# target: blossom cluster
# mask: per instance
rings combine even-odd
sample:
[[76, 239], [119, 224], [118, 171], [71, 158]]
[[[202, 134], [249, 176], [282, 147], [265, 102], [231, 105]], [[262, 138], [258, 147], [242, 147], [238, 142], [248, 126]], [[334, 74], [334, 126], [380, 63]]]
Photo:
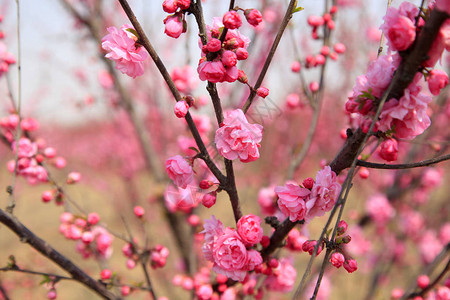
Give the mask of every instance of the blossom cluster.
[[185, 20], [185, 16], [186, 10], [188, 10], [191, 4], [191, 0], [164, 0], [162, 5], [165, 12], [170, 14], [164, 20], [165, 29], [164, 33], [173, 38], [178, 38], [182, 33], [186, 32], [187, 28], [187, 24]]
[[101, 257], [105, 259], [109, 258], [113, 252], [112, 245], [114, 238], [107, 230], [99, 226], [95, 226], [100, 220], [98, 214], [94, 213], [89, 214], [86, 218], [76, 216], [68, 212], [64, 212], [60, 218], [61, 224], [58, 230], [67, 238], [78, 242], [76, 246], [77, 251], [85, 258], [89, 258], [90, 256]]
[[213, 262], [213, 270], [217, 273], [222, 274], [236, 281], [244, 281], [248, 271], [252, 271], [257, 266], [262, 263], [262, 258], [259, 252], [250, 248], [261, 241], [263, 234], [261, 226], [261, 221], [258, 216], [250, 215], [245, 215], [237, 222], [237, 230], [232, 228], [224, 228], [222, 222], [213, 216], [210, 220], [206, 220], [204, 224], [205, 243], [202, 248], [203, 253], [206, 260]]
[[336, 202], [341, 190], [341, 186], [337, 181], [337, 175], [331, 170], [330, 166], [326, 166], [318, 172], [315, 180], [309, 178], [303, 181], [302, 186], [297, 184], [288, 182], [283, 186], [277, 186], [274, 190], [278, 197], [278, 206], [283, 214], [289, 217], [290, 221], [294, 222], [303, 220], [308, 221], [317, 216], [321, 216], [332, 209]]
[[[206, 45], [201, 45], [202, 53], [202, 57], [199, 61], [197, 71], [201, 80], [214, 83], [221, 82], [234, 82], [238, 79], [239, 75], [238, 69], [236, 65], [238, 60], [246, 60], [248, 56], [247, 48], [251, 40], [242, 34], [237, 29], [241, 24], [239, 15], [235, 12], [233, 13], [229, 12], [223, 17], [223, 22], [218, 18], [214, 18], [212, 27], [207, 25], [208, 41]], [[221, 39], [221, 35], [225, 28], [229, 29], [222, 43]]]
[[[388, 54], [380, 56], [369, 64], [366, 74], [359, 76], [356, 81], [352, 94], [346, 103], [345, 108], [348, 113], [359, 120], [359, 124], [366, 133], [369, 129], [379, 101], [388, 87], [393, 77], [394, 72], [400, 64], [401, 60], [400, 52], [407, 50], [413, 43], [424, 24], [424, 20], [418, 16], [420, 10], [410, 2], [403, 2], [398, 9], [390, 6], [384, 19], [384, 24], [380, 27], [387, 39], [389, 48]], [[405, 89], [404, 93], [399, 99], [393, 98], [387, 100], [374, 127], [374, 131], [379, 131], [384, 134], [384, 140], [381, 145], [380, 156], [387, 161], [396, 161], [398, 148], [396, 139], [411, 139], [424, 132], [431, 122], [427, 112], [431, 97], [423, 91], [421, 85], [422, 73], [417, 73], [412, 83]], [[444, 49], [450, 49], [450, 45], [447, 39], [440, 36], [446, 36], [450, 28], [450, 22], [447, 20], [442, 27], [428, 54], [429, 58], [422, 66], [427, 67], [433, 67], [442, 54]], [[432, 70], [426, 76], [430, 92], [434, 95], [438, 95], [440, 91], [448, 82], [448, 76], [444, 71]]]

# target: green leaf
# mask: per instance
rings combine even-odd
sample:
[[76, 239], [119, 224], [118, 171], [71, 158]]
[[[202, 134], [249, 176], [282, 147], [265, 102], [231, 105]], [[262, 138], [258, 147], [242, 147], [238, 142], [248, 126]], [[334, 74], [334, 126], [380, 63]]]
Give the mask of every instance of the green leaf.
[[139, 39], [139, 35], [136, 30], [132, 28], [129, 28], [125, 30], [133, 34]]
[[197, 149], [198, 148], [192, 147], [187, 148], [194, 151], [198, 154], [201, 152]]
[[52, 282], [52, 281], [48, 275], [43, 275], [43, 279], [40, 283], [40, 285], [46, 284]]
[[304, 10], [304, 8], [299, 6], [300, 7], [295, 7], [297, 8], [293, 9], [293, 13], [292, 11], [293, 14], [300, 11]]

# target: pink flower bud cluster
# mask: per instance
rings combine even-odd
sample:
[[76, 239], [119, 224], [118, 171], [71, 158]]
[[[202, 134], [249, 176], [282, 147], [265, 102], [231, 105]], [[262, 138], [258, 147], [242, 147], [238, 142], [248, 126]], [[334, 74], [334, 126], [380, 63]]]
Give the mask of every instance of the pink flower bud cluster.
[[7, 166], [9, 171], [12, 173], [16, 170], [18, 175], [25, 177], [30, 184], [34, 184], [48, 181], [48, 176], [47, 171], [41, 164], [45, 157], [41, 154], [38, 154], [38, 144], [34, 142], [27, 138], [20, 138], [18, 141], [12, 140], [11, 145], [14, 154], [17, 154], [18, 159], [17, 162], [17, 167], [15, 160], [9, 161]]
[[205, 242], [202, 248], [203, 253], [206, 260], [213, 262], [213, 270], [217, 273], [237, 281], [244, 281], [248, 271], [254, 270], [258, 265], [262, 264], [262, 257], [258, 251], [251, 249], [251, 247], [260, 242], [263, 236], [262, 229], [260, 225], [261, 221], [259, 217], [252, 215], [247, 215], [238, 220], [237, 229], [228, 228], [224, 228], [223, 224], [213, 216], [211, 219], [204, 222], [204, 226]]
[[[207, 26], [208, 37], [208, 41], [206, 45], [202, 45], [202, 57], [199, 61], [197, 71], [202, 81], [209, 81], [213, 83], [222, 82], [234, 82], [239, 78], [244, 81], [243, 75], [240, 76], [236, 65], [238, 60], [244, 60], [248, 58], [247, 48], [250, 42], [248, 38], [240, 33], [237, 29], [230, 28], [238, 28], [240, 17], [238, 13], [233, 11], [226, 14], [223, 19], [226, 26], [217, 18], [214, 18], [213, 27]], [[220, 39], [221, 31], [227, 26], [230, 27], [222, 43]]]
[[133, 32], [135, 32], [131, 25], [125, 24], [119, 29], [112, 27], [107, 28], [108, 33], [102, 40], [102, 48], [108, 52], [105, 57], [114, 61], [115, 61], [115, 68], [127, 75], [133, 78], [135, 78], [144, 74], [144, 62], [148, 56], [147, 52], [141, 45], [137, 44], [138, 38]]
[[215, 137], [215, 141], [218, 152], [227, 159], [232, 160], [239, 158], [240, 162], [249, 162], [257, 160], [259, 157], [259, 153], [260, 143], [262, 139], [262, 133], [263, 127], [258, 124], [249, 124], [246, 117], [241, 109], [236, 109], [225, 113], [224, 120], [220, 127], [216, 132]]
[[67, 238], [78, 242], [76, 246], [77, 251], [85, 258], [92, 256], [97, 257], [101, 257], [105, 259], [110, 257], [113, 251], [112, 247], [113, 237], [104, 227], [95, 226], [99, 220], [98, 214], [94, 213], [89, 214], [87, 218], [78, 217], [68, 212], [64, 212], [60, 217], [61, 224], [58, 230]]
[[219, 299], [236, 299], [232, 297], [230, 298], [222, 298], [226, 293], [228, 286], [226, 285], [227, 277], [220, 274], [217, 274], [216, 280], [218, 284], [217, 291], [213, 290], [211, 273], [209, 268], [203, 267], [192, 277], [187, 276], [183, 274], [176, 274], [172, 280], [172, 284], [180, 287], [188, 291], [194, 290], [194, 292], [198, 299], [203, 300], [219, 300], [218, 292], [223, 295]]
[[318, 34], [318, 29], [322, 26], [326, 26], [329, 30], [333, 30], [335, 28], [335, 24], [333, 20], [333, 15], [337, 12], [337, 8], [336, 6], [332, 6], [329, 12], [325, 13], [323, 16], [317, 16], [313, 15], [309, 16], [307, 20], [308, 24], [312, 27], [312, 38], [315, 39], [319, 39], [320, 37]]
[[185, 20], [185, 13], [189, 8], [192, 0], [165, 0], [162, 5], [165, 12], [170, 14], [164, 19], [165, 29], [164, 33], [173, 38], [178, 38], [182, 33], [186, 32], [187, 28], [187, 24]]
[[151, 267], [155, 269], [157, 268], [161, 268], [165, 266], [169, 252], [170, 254], [169, 249], [163, 246], [158, 244], [159, 245], [156, 245], [154, 249], [152, 249], [150, 257], [150, 261]]
[[9, 70], [9, 66], [16, 63], [16, 60], [13, 54], [7, 51], [7, 49], [6, 45], [2, 42], [0, 40], [0, 77]]
[[315, 181], [309, 178], [303, 182], [303, 187], [294, 183], [286, 183], [285, 186], [278, 186], [275, 188], [275, 192], [278, 196], [278, 206], [283, 214], [289, 217], [292, 222], [304, 220], [308, 221], [317, 216], [322, 216], [325, 212], [330, 211], [335, 204], [340, 193], [341, 187], [337, 180], [336, 174], [331, 169], [328, 165], [317, 173]]

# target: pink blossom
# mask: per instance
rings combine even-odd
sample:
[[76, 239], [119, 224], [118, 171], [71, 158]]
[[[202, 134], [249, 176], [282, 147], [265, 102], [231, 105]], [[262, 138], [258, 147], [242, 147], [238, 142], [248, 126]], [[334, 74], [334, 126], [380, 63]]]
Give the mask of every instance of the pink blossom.
[[237, 281], [243, 281], [246, 275], [246, 269], [248, 260], [247, 249], [236, 231], [230, 228], [226, 228], [222, 235], [218, 236], [213, 245], [212, 250], [214, 266], [213, 265], [213, 270], [217, 273], [225, 275], [230, 278]]
[[289, 260], [285, 258], [281, 258], [279, 261], [279, 266], [274, 269], [274, 274], [266, 278], [265, 284], [268, 290], [284, 292], [290, 292], [294, 286], [297, 275], [296, 271]]
[[245, 17], [248, 23], [251, 25], [256, 27], [257, 26], [261, 23], [263, 19], [261, 13], [256, 9], [246, 9], [244, 12]]
[[421, 180], [421, 183], [425, 188], [430, 189], [437, 187], [442, 183], [443, 178], [443, 174], [442, 169], [438, 169], [431, 167], [429, 167], [424, 170]]
[[379, 153], [380, 157], [389, 162], [391, 161], [395, 161], [397, 160], [398, 150], [398, 144], [396, 140], [391, 138], [388, 138], [382, 142], [380, 146]]
[[400, 51], [406, 50], [412, 44], [415, 39], [416, 34], [415, 21], [415, 17], [418, 13], [418, 8], [411, 3], [403, 4], [407, 2], [403, 2], [398, 9], [393, 7], [389, 7], [386, 14], [384, 18], [385, 23], [379, 27], [383, 32], [387, 38], [390, 49]]
[[212, 293], [213, 295], [213, 290], [210, 284], [205, 284], [196, 289], [196, 293], [197, 297], [201, 300], [206, 300], [211, 299]]
[[95, 225], [99, 222], [100, 218], [98, 214], [96, 213], [92, 213], [88, 214], [87, 220], [89, 224], [94, 225]]
[[107, 269], [103, 269], [100, 274], [102, 280], [106, 280], [111, 278], [112, 274], [111, 270]]
[[258, 202], [261, 208], [263, 214], [268, 215], [272, 215], [276, 212], [277, 208], [276, 201], [277, 196], [275, 192], [274, 193], [274, 188], [272, 185], [271, 187], [265, 188], [260, 189], [260, 190], [258, 194]]
[[346, 49], [345, 45], [341, 43], [338, 43], [334, 45], [333, 48], [336, 53], [341, 54], [345, 52], [346, 50]]
[[233, 67], [226, 68], [226, 72], [224, 75], [223, 81], [230, 82], [235, 82], [238, 78], [239, 74], [238, 70], [236, 66], [231, 66]]
[[336, 202], [341, 190], [341, 186], [337, 181], [337, 177], [335, 173], [331, 170], [330, 166], [325, 166], [322, 170], [318, 171], [315, 180], [311, 193], [311, 203], [308, 203], [308, 208], [310, 208], [308, 213], [308, 217], [321, 216], [326, 212], [332, 209]]
[[212, 192], [205, 194], [202, 198], [202, 203], [205, 207], [209, 208], [213, 206], [216, 202], [216, 192]]
[[136, 217], [140, 218], [144, 215], [145, 211], [143, 207], [141, 206], [135, 206], [133, 210]]
[[307, 214], [309, 206], [307, 205], [311, 192], [309, 189], [303, 188], [296, 184], [287, 183], [285, 186], [277, 186], [274, 190], [279, 197], [278, 202], [278, 206], [283, 213], [287, 216], [289, 216], [290, 221], [294, 222], [303, 220]]
[[334, 267], [339, 268], [344, 264], [345, 259], [343, 254], [339, 252], [335, 252], [331, 255], [330, 260], [331, 263]]
[[165, 165], [166, 171], [169, 176], [169, 178], [173, 180], [174, 184], [184, 189], [186, 188], [189, 183], [193, 181], [193, 172], [192, 167], [181, 155], [177, 155], [168, 159], [167, 158]]
[[261, 255], [259, 252], [253, 249], [249, 250], [248, 249], [247, 255], [248, 253], [248, 258], [246, 270], [251, 271], [255, 269], [255, 267], [261, 265], [263, 262]]
[[109, 34], [102, 38], [102, 48], [109, 52], [104, 56], [116, 62], [116, 69], [133, 78], [144, 74], [144, 61], [148, 56], [148, 54], [144, 48], [136, 45], [137, 37], [126, 29], [132, 29], [131, 25], [126, 24], [122, 26], [120, 30], [114, 27], [106, 28]]
[[215, 139], [216, 146], [220, 154], [227, 159], [232, 160], [239, 158], [243, 162], [250, 162], [259, 158], [259, 149], [262, 138], [262, 126], [258, 124], [249, 124], [242, 110], [236, 109], [225, 113], [223, 124], [216, 132]]
[[229, 11], [225, 13], [222, 20], [225, 27], [226, 28], [231, 29], [235, 29], [239, 28], [242, 24], [242, 21], [240, 15], [235, 11]]
[[189, 109], [189, 105], [185, 101], [181, 100], [183, 101], [177, 101], [174, 107], [174, 111], [175, 115], [179, 118], [184, 118], [186, 115]]
[[302, 247], [304, 243], [307, 239], [308, 238], [304, 236], [295, 228], [289, 232], [286, 242], [287, 242], [286, 246], [289, 250], [296, 251], [302, 251]]
[[429, 89], [432, 95], [439, 95], [440, 91], [448, 84], [449, 80], [448, 76], [445, 71], [433, 69], [430, 73], [428, 78], [427, 80]]
[[32, 142], [27, 138], [20, 138], [18, 142], [14, 141], [13, 141], [11, 147], [12, 145], [13, 152], [16, 153], [16, 148], [18, 143], [18, 150], [17, 152], [18, 158], [30, 158], [36, 155], [37, 153], [37, 144], [33, 142]]
[[385, 132], [389, 130], [394, 130], [396, 138], [411, 139], [420, 134], [431, 124], [431, 122], [427, 114], [427, 105], [431, 100], [432, 98], [420, 92], [420, 87], [413, 83], [405, 90], [405, 91], [400, 100], [394, 99], [389, 100], [384, 106], [378, 124], [378, 130]]
[[186, 31], [185, 22], [182, 18], [181, 14], [176, 13], [178, 14], [170, 15], [164, 19], [165, 29], [164, 33], [173, 38], [178, 38], [182, 33]]
[[394, 64], [394, 59], [392, 55], [382, 55], [375, 60], [370, 63], [367, 70], [366, 75], [368, 87], [372, 89], [372, 93], [377, 97], [381, 96], [381, 95], [388, 86], [392, 80], [393, 74], [397, 66], [397, 60]]
[[195, 88], [198, 82], [198, 80], [195, 75], [194, 77], [194, 72], [192, 68], [188, 65], [185, 66], [181, 68], [180, 67], [176, 67], [172, 70], [171, 75], [171, 76], [177, 88], [181, 93], [188, 94]]
[[211, 39], [210, 39], [206, 45], [206, 49], [210, 52], [216, 52], [222, 49], [222, 43], [219, 39], [213, 38]]
[[177, 4], [180, 9], [182, 10], [186, 10], [190, 7], [191, 1], [192, 0], [177, 0]]
[[189, 186], [185, 189], [168, 185], [164, 194], [164, 197], [166, 206], [170, 212], [181, 211], [186, 212], [190, 212], [193, 208], [197, 206], [200, 200], [195, 193]]
[[263, 235], [263, 231], [261, 227], [261, 219], [257, 216], [251, 214], [241, 217], [237, 223], [237, 229], [238, 233], [242, 239], [245, 244], [251, 246], [256, 244], [261, 241]]
[[425, 264], [428, 264], [432, 262], [441, 251], [443, 247], [442, 243], [440, 241], [437, 236], [436, 232], [435, 232], [431, 230], [428, 230], [424, 233], [422, 233], [422, 236], [419, 242], [419, 251], [422, 259]]
[[389, 202], [389, 201], [383, 194], [377, 194], [370, 197], [369, 198], [366, 203], [366, 209], [369, 215], [375, 222], [377, 226], [384, 227], [389, 220], [395, 215], [395, 211]]
[[242, 48], [238, 48], [235, 52], [236, 56], [238, 60], [246, 60], [248, 57], [248, 51], [246, 49]]
[[212, 83], [223, 82], [225, 75], [227, 71], [221, 61], [204, 61], [199, 64], [199, 65], [197, 69], [199, 76], [200, 80], [204, 81], [206, 80], [212, 82]]
[[204, 229], [201, 233], [205, 233], [205, 242], [202, 247], [202, 251], [206, 260], [213, 261], [213, 245], [216, 238], [218, 236], [222, 235], [224, 231], [224, 229], [223, 225], [221, 221], [216, 219], [214, 215], [210, 218], [212, 219], [205, 220], [204, 225]]

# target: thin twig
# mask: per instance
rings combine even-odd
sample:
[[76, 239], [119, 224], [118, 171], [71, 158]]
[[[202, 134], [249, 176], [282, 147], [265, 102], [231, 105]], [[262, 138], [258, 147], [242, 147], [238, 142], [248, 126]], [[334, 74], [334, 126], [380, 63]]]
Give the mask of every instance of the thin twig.
[[26, 227], [16, 218], [7, 212], [0, 209], [0, 222], [6, 226], [18, 236], [22, 242], [28, 243], [32, 247], [49, 259], [54, 262], [71, 275], [73, 279], [81, 283], [104, 298], [109, 299], [121, 299], [121, 297], [115, 295], [111, 292], [102, 284], [87, 274], [70, 260], [57, 251], [46, 242], [37, 236]]
[[276, 36], [269, 53], [264, 64], [259, 76], [254, 86], [253, 87], [247, 100], [242, 109], [245, 114], [252, 104], [254, 99], [256, 95], [256, 91], [261, 85], [267, 72], [269, 67], [277, 48], [283, 34], [293, 14], [293, 10], [295, 9], [296, 0], [291, 0], [287, 9], [284, 17]]
[[17, 272], [35, 275], [39, 275], [46, 276], [54, 278], [54, 281], [65, 280], [75, 280], [74, 278], [60, 275], [51, 273], [48, 273], [30, 270], [18, 268], [19, 267], [2, 267], [4, 268], [0, 268], [0, 271], [3, 272], [9, 272], [7, 271]]
[[450, 159], [450, 154], [449, 154], [431, 159], [430, 159], [419, 162], [414, 163], [398, 164], [385, 164], [375, 163], [359, 160], [357, 161], [357, 165], [360, 166], [369, 168], [382, 169], [408, 169], [412, 168], [423, 167], [435, 164], [440, 162], [445, 161]]

